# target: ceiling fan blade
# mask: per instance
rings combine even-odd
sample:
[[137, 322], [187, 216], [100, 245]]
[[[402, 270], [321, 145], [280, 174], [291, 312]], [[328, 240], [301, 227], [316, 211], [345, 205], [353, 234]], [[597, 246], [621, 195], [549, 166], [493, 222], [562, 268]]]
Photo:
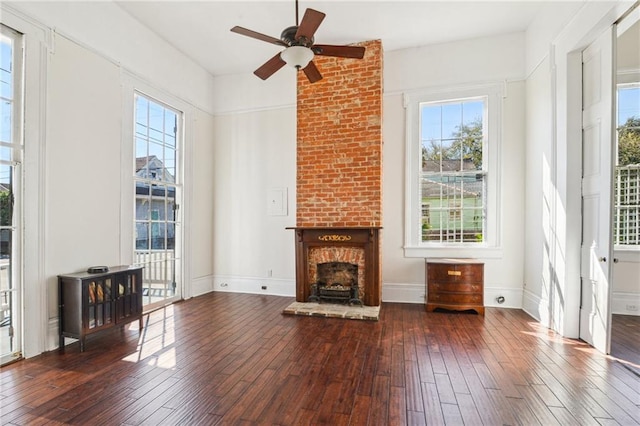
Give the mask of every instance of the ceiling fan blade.
[[307, 9], [303, 17], [301, 22], [295, 35], [296, 41], [299, 37], [303, 36], [310, 40], [312, 39], [316, 31], [325, 17], [326, 16], [324, 13], [317, 11], [313, 9]]
[[279, 53], [273, 57], [266, 62], [260, 67], [254, 71], [255, 75], [264, 80], [268, 78], [281, 68], [287, 63], [282, 60]]
[[317, 44], [312, 46], [312, 49], [316, 55], [325, 56], [340, 57], [362, 59], [365, 53], [365, 47], [359, 46], [347, 46], [325, 45]]
[[308, 79], [311, 83], [314, 83], [322, 79], [322, 75], [320, 73], [318, 69], [315, 65], [313, 61], [311, 61], [303, 70]]
[[287, 44], [281, 40], [267, 35], [263, 34], [238, 26], [234, 26], [231, 30], [232, 32], [236, 33], [256, 39], [280, 46], [287, 46]]

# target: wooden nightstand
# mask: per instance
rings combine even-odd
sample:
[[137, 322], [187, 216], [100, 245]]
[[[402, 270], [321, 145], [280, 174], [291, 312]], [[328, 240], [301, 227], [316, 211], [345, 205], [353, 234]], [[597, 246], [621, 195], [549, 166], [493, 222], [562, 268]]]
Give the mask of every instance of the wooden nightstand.
[[426, 284], [427, 298], [426, 311], [431, 312], [438, 308], [460, 311], [465, 310], [475, 310], [479, 315], [484, 315], [483, 279], [484, 275], [484, 263], [474, 259], [426, 259]]

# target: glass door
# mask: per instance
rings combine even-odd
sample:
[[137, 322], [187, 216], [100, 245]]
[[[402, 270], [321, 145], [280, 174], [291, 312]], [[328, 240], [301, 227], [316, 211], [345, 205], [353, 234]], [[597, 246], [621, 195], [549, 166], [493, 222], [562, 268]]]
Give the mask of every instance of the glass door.
[[143, 294], [143, 303], [145, 310], [181, 299], [181, 244], [180, 231], [181, 217], [179, 209], [181, 202], [181, 186], [178, 164], [180, 141], [180, 130], [182, 114], [162, 103], [136, 92], [135, 97], [135, 168], [134, 172], [135, 190], [135, 264], [144, 267], [142, 288]]
[[3, 25], [1, 29], [0, 42], [0, 96], [1, 102], [0, 115], [0, 265], [0, 365], [22, 357], [22, 338], [21, 315], [22, 309], [21, 286], [21, 208], [22, 194], [21, 190], [22, 176], [21, 162], [23, 150], [22, 140], [21, 85], [21, 45], [22, 39], [20, 34]]

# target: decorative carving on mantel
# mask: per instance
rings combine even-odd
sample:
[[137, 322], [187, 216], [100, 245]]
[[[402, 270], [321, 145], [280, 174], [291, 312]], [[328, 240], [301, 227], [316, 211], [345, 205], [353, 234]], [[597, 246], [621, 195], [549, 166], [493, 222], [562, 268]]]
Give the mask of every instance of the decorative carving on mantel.
[[349, 235], [343, 235], [334, 234], [330, 235], [326, 235], [318, 236], [318, 240], [323, 241], [341, 241], [341, 242], [345, 241], [349, 241], [353, 238]]

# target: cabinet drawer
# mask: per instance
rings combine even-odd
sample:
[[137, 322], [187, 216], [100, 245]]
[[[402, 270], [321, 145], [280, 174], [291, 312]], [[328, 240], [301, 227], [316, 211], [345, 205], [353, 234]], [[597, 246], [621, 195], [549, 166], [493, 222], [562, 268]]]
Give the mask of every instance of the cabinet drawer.
[[462, 265], [429, 263], [427, 270], [427, 276], [429, 282], [435, 281], [455, 283], [459, 282], [470, 283], [482, 283], [483, 279], [483, 265], [479, 264], [470, 264]]
[[483, 288], [482, 284], [479, 283], [475, 284], [464, 283], [454, 282], [448, 282], [444, 283], [440, 282], [429, 282], [428, 287], [428, 292], [431, 293], [448, 292], [461, 293], [465, 293], [482, 294]]
[[460, 304], [464, 304], [483, 305], [483, 296], [480, 294], [449, 293], [448, 293], [428, 293], [428, 303], [445, 303]]

